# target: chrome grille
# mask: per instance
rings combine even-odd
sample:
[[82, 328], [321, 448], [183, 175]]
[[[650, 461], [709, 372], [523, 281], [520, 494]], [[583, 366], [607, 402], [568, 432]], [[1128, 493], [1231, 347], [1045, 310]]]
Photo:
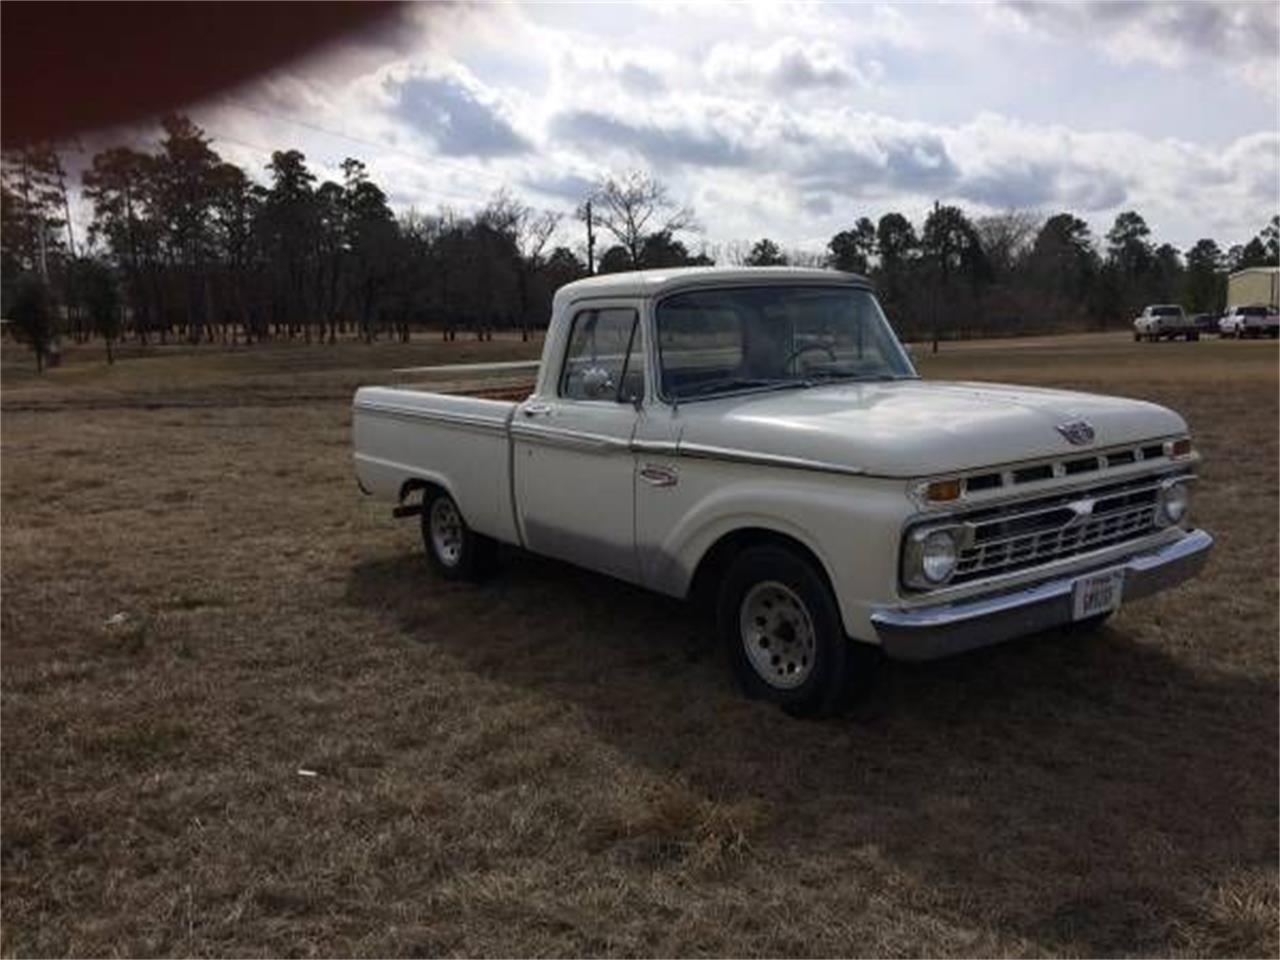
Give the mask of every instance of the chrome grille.
[[1070, 457], [1060, 457], [1003, 470], [980, 471], [963, 476], [964, 493], [968, 495], [1092, 472], [1098, 472], [1100, 481], [1106, 471], [1140, 462], [1168, 459], [1165, 440], [1100, 450], [1090, 454]]
[[957, 584], [987, 576], [1019, 570], [1144, 536], [1157, 528], [1160, 477], [1148, 476], [1131, 481], [1092, 487], [970, 514], [962, 520], [966, 535], [952, 582]]

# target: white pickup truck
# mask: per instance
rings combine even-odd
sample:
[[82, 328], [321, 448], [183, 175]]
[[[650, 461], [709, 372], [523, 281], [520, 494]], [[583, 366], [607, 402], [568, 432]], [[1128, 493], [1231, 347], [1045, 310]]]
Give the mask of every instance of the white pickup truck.
[[1145, 339], [1153, 342], [1163, 339], [1176, 339], [1181, 337], [1189, 341], [1199, 340], [1200, 329], [1179, 304], [1147, 305], [1133, 323], [1135, 342]]
[[1229, 308], [1219, 321], [1219, 331], [1223, 337], [1242, 339], [1252, 337], [1261, 337], [1265, 336], [1275, 338], [1280, 336], [1280, 315], [1263, 305], [1237, 305]]
[[1124, 603], [1174, 585], [1199, 571], [1214, 540], [1187, 523], [1196, 456], [1181, 416], [1151, 403], [1081, 393], [977, 383], [921, 381], [864, 279], [838, 272], [781, 268], [693, 268], [614, 274], [574, 282], [557, 291], [535, 388], [520, 402], [383, 387], [362, 387], [354, 398], [355, 463], [360, 489], [396, 504], [396, 515], [420, 514], [427, 554], [444, 577], [480, 575], [499, 541], [561, 559], [677, 597], [706, 599], [745, 690], [801, 715], [835, 711], [860, 687], [880, 651], [905, 660], [934, 658], [1067, 624], [1097, 624]]

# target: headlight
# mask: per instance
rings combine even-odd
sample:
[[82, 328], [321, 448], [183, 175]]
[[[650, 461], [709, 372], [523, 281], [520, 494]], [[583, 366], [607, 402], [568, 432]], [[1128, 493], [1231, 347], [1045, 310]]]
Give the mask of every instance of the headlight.
[[1177, 525], [1185, 518], [1189, 510], [1190, 500], [1190, 488], [1187, 482], [1174, 482], [1169, 484], [1164, 488], [1161, 500], [1161, 507], [1162, 521], [1167, 525]]
[[957, 528], [925, 528], [914, 531], [908, 536], [904, 556], [903, 578], [907, 585], [919, 588], [931, 588], [945, 583], [954, 574], [959, 552]]
[[953, 534], [949, 531], [935, 531], [927, 536], [923, 542], [921, 554], [921, 571], [931, 583], [941, 583], [949, 577], [953, 571], [957, 560], [957, 549]]

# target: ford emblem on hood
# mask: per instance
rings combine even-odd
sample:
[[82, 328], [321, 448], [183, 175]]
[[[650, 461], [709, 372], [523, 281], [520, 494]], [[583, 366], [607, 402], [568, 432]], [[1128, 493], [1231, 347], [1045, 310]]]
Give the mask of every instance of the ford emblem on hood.
[[1078, 446], [1090, 444], [1095, 438], [1095, 431], [1092, 425], [1084, 420], [1073, 420], [1057, 425], [1056, 429], [1070, 444]]

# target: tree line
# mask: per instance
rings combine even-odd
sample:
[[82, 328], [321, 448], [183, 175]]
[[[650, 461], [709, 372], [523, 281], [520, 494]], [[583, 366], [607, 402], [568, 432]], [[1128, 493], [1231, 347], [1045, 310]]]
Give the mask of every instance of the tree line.
[[[887, 313], [909, 337], [938, 339], [984, 335], [1013, 335], [1065, 329], [1104, 328], [1126, 324], [1146, 303], [1180, 303], [1193, 312], [1219, 312], [1225, 307], [1227, 276], [1240, 268], [1280, 264], [1280, 216], [1275, 216], [1246, 244], [1224, 250], [1211, 238], [1200, 239], [1184, 253], [1168, 243], [1156, 243], [1144, 218], [1134, 210], [1121, 212], [1103, 238], [1095, 238], [1087, 222], [1066, 211], [1046, 217], [1022, 210], [972, 219], [956, 206], [934, 204], [918, 232], [904, 215], [889, 212], [876, 222], [864, 217], [830, 239], [826, 264], [873, 277]], [[768, 240], [755, 245], [746, 262], [777, 262], [782, 255]]]
[[[715, 263], [823, 265], [870, 276], [899, 332], [912, 339], [1024, 333], [1121, 323], [1147, 302], [1180, 302], [1193, 311], [1221, 310], [1228, 271], [1279, 262], [1280, 218], [1274, 217], [1250, 243], [1226, 250], [1206, 237], [1184, 253], [1154, 239], [1140, 214], [1126, 210], [1100, 240], [1083, 220], [1066, 211], [1047, 217], [1024, 211], [972, 218], [955, 206], [936, 204], [918, 229], [901, 213], [859, 218], [832, 237], [824, 252], [784, 251], [770, 239], [713, 250], [688, 246], [701, 228], [692, 210], [675, 202], [662, 184], [644, 171], [606, 177], [584, 197], [571, 228], [557, 212], [536, 210], [502, 189], [475, 213], [405, 211], [397, 216], [361, 160], [344, 160], [340, 178], [320, 181], [297, 149], [273, 151], [263, 184], [217, 154], [204, 131], [182, 115], [164, 117], [157, 149], [113, 146], [94, 155], [79, 184], [93, 219], [79, 238], [72, 222], [67, 173], [57, 150], [44, 144], [4, 152], [0, 183], [0, 308], [17, 336], [31, 345], [39, 368], [58, 338], [103, 339], [109, 362], [116, 341], [253, 343], [271, 340], [335, 343], [339, 339], [409, 338], [413, 330], [434, 329], [450, 340], [462, 331], [484, 340], [496, 329], [519, 329], [525, 337], [546, 324], [555, 288], [592, 273]], [[554, 242], [570, 228], [584, 239], [573, 247]]]

